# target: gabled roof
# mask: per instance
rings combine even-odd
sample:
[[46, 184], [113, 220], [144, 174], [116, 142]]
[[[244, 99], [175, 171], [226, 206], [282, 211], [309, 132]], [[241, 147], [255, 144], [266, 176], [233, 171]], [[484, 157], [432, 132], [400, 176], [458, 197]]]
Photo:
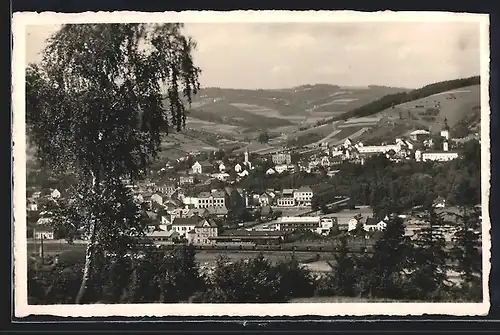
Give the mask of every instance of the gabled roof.
[[173, 221], [172, 225], [175, 226], [195, 226], [200, 220], [201, 219], [197, 216], [191, 216], [193, 217], [184, 218], [186, 217], [179, 218], [175, 218]]
[[151, 237], [174, 237], [179, 235], [179, 233], [173, 230], [166, 230], [168, 231], [162, 230], [158, 230], [156, 231], [150, 232], [146, 234], [146, 236]]
[[203, 167], [213, 167], [213, 164], [206, 160], [202, 161], [198, 163]]
[[208, 207], [207, 210], [210, 214], [221, 215], [226, 215], [228, 214], [228, 210], [226, 208], [216, 207]]
[[411, 132], [410, 135], [425, 135], [430, 134], [429, 131], [425, 130], [423, 130], [419, 129], [421, 130], [416, 130]]
[[38, 226], [34, 227], [34, 231], [43, 232], [53, 232], [54, 230], [51, 226], [45, 225], [36, 225]]
[[311, 192], [313, 191], [311, 187], [307, 186], [304, 186], [300, 187], [300, 188], [295, 191], [297, 192]]
[[206, 219], [199, 222], [198, 223], [195, 227], [198, 228], [208, 227], [213, 228], [217, 228], [217, 225], [214, 220], [210, 219]]

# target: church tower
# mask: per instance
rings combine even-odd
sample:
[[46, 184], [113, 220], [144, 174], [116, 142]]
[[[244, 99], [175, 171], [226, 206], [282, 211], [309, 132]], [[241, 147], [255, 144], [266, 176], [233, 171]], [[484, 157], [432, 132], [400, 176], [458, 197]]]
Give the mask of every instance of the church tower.
[[249, 154], [248, 150], [245, 150], [244, 157], [244, 163], [243, 163], [247, 168], [252, 169], [253, 169], [250, 161], [249, 160]]
[[449, 127], [447, 123], [447, 118], [445, 118], [444, 121], [444, 125], [440, 133], [442, 138], [444, 138], [445, 141], [448, 141], [449, 139], [450, 128]]

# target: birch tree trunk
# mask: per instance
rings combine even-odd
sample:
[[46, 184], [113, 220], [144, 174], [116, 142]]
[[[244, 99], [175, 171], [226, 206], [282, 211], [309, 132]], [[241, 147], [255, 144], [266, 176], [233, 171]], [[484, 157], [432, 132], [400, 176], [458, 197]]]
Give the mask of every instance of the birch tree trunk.
[[[84, 267], [84, 271], [81, 284], [75, 301], [76, 304], [80, 304], [84, 303], [84, 298], [91, 280], [93, 269], [93, 264], [95, 257], [95, 253], [98, 241], [96, 241], [96, 227], [97, 221], [93, 213], [91, 212], [90, 224], [89, 231], [89, 238], [86, 249], [85, 263]], [[98, 194], [100, 181], [99, 178], [99, 172], [95, 173], [92, 173], [92, 187], [96, 194]]]
[[75, 304], [81, 304], [85, 295], [87, 291], [88, 286], [91, 279], [93, 265], [93, 261], [95, 256], [95, 232], [96, 220], [92, 218], [92, 222], [90, 228], [90, 234], [88, 243], [86, 249], [86, 255], [85, 260], [84, 271], [82, 280], [76, 299]]

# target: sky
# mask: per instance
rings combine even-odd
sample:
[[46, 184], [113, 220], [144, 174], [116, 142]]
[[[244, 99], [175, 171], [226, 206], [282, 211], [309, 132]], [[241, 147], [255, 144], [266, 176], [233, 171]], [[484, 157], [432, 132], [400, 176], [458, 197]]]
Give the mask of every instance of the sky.
[[[199, 81], [203, 87], [258, 89], [286, 88], [308, 84], [331, 84], [343, 86], [356, 86], [379, 85], [410, 88], [416, 88], [435, 82], [479, 75], [480, 67], [479, 22], [399, 22], [275, 23], [250, 23], [186, 23], [183, 31], [197, 42], [197, 48], [193, 55], [196, 64], [203, 70]], [[60, 27], [52, 25], [38, 25], [26, 27], [26, 62], [39, 62], [46, 38]]]

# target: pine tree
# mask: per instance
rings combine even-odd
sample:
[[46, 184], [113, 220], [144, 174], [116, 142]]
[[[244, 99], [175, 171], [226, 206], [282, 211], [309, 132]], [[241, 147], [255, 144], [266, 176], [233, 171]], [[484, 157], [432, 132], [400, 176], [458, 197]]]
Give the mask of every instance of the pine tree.
[[460, 274], [462, 280], [461, 289], [466, 292], [476, 292], [476, 294], [471, 294], [470, 298], [477, 299], [481, 299], [482, 293], [482, 270], [481, 245], [480, 238], [481, 234], [480, 229], [481, 225], [480, 220], [480, 211], [476, 206], [472, 207], [462, 206], [459, 214], [454, 214], [456, 219], [455, 226], [455, 230], [453, 236], [453, 246], [451, 250], [451, 255], [454, 262], [454, 270]]
[[326, 287], [321, 288], [328, 294], [334, 294], [342, 296], [353, 296], [357, 293], [355, 289], [357, 280], [356, 273], [356, 260], [353, 256], [348, 246], [348, 239], [346, 236], [340, 237], [340, 244], [334, 256], [335, 261], [329, 264], [333, 271], [326, 278]]
[[410, 266], [409, 261], [412, 250], [412, 246], [408, 237], [405, 236], [404, 223], [402, 219], [394, 215], [386, 222], [387, 226], [381, 238], [374, 244], [374, 253], [370, 260], [371, 264], [371, 271], [368, 278], [369, 286], [373, 296], [383, 298], [401, 299], [405, 297], [406, 283], [404, 273]]

